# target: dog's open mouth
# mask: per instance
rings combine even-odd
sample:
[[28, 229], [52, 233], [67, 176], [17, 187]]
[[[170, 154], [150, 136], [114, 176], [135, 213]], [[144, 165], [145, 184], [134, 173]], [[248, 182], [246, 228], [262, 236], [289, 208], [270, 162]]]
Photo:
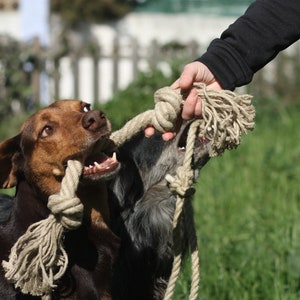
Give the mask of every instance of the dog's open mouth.
[[96, 155], [94, 155], [90, 156], [86, 159], [85, 164], [83, 171], [83, 176], [87, 178], [99, 179], [101, 178], [106, 179], [110, 178], [115, 175], [119, 168], [119, 162], [117, 161], [115, 151], [111, 157], [108, 156], [102, 152]]
[[83, 168], [82, 175], [81, 179], [85, 181], [93, 181], [106, 180], [110, 179], [116, 175], [120, 167], [120, 163], [118, 161], [116, 157], [116, 147], [112, 140], [104, 137], [96, 141], [85, 158], [78, 159], [83, 162], [84, 167]]
[[[203, 137], [197, 136], [195, 140], [193, 142], [193, 169], [198, 169], [202, 168], [209, 159], [209, 153], [208, 155], [210, 145], [209, 141]], [[181, 132], [179, 132], [177, 142], [177, 147], [179, 155], [183, 155], [186, 153], [187, 141], [190, 127], [192, 122], [190, 120], [183, 128]]]
[[[187, 141], [189, 131], [191, 124], [191, 122], [188, 122], [181, 133], [179, 133], [179, 137], [177, 145], [179, 151], [186, 151]], [[209, 143], [208, 142], [204, 137], [197, 137], [194, 142], [194, 147], [197, 148], [198, 148]]]

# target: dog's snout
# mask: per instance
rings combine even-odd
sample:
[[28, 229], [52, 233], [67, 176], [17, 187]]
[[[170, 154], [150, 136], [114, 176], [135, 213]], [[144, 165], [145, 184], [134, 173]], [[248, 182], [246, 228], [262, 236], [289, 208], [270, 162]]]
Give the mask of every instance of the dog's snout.
[[96, 110], [91, 110], [93, 111], [88, 111], [83, 117], [82, 121], [82, 125], [85, 129], [93, 131], [99, 130], [99, 129], [104, 127], [107, 126], [107, 120], [105, 115], [102, 111]]

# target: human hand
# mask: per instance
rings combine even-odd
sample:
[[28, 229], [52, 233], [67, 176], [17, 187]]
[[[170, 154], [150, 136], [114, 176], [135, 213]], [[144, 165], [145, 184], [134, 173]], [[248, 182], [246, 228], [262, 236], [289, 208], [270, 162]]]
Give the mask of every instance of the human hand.
[[196, 61], [189, 64], [185, 65], [182, 73], [180, 76], [171, 86], [174, 89], [179, 89], [188, 91], [181, 115], [184, 120], [189, 120], [193, 118], [197, 118], [201, 117], [202, 113], [202, 109], [201, 100], [195, 88], [193, 88], [193, 83], [198, 82], [203, 82], [207, 87], [207, 88], [219, 90], [223, 88], [214, 76], [214, 74], [209, 70], [207, 66], [202, 63], [198, 61]]
[[[178, 79], [171, 85], [171, 88], [176, 89], [180, 89], [187, 92], [186, 100], [183, 106], [181, 117], [185, 120], [189, 120], [193, 118], [197, 118], [201, 117], [202, 113], [202, 109], [201, 100], [195, 88], [193, 88], [193, 82], [201, 82], [205, 83], [208, 88], [218, 90], [222, 89], [221, 85], [214, 76], [214, 74], [209, 70], [207, 66], [197, 60], [184, 66], [182, 73]], [[166, 132], [161, 136], [165, 141], [170, 140], [174, 138], [177, 132]], [[155, 129], [151, 126], [150, 126], [145, 129], [145, 136], [151, 136], [155, 133]]]

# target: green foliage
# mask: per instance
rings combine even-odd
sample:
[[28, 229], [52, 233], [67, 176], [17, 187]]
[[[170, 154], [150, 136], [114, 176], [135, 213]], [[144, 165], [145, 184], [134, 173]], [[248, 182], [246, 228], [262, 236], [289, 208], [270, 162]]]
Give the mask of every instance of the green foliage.
[[28, 75], [24, 70], [24, 64], [27, 62], [26, 49], [21, 47], [20, 43], [8, 36], [1, 36], [0, 39], [0, 123], [7, 115], [12, 113], [13, 107], [12, 105], [14, 102], [21, 106], [26, 107], [29, 98], [30, 92], [30, 81]]
[[[0, 122], [0, 142], [4, 141], [4, 140], [14, 136], [17, 135], [21, 126], [25, 120], [29, 115], [28, 113], [24, 113], [16, 115], [10, 114], [6, 116], [3, 116]], [[11, 188], [11, 189], [0, 190], [0, 193], [5, 193], [9, 195], [14, 195], [15, 193], [15, 188]]]
[[[193, 204], [195, 211], [195, 216], [198, 235], [201, 261], [201, 283], [199, 299], [238, 300], [248, 300], [300, 299], [300, 200], [300, 148], [298, 127], [300, 104], [287, 105], [276, 101], [274, 107], [271, 99], [267, 110], [267, 103], [257, 102], [257, 116], [256, 129], [245, 138], [238, 149], [226, 152], [223, 156], [211, 159], [202, 171], [196, 187], [197, 191]], [[178, 286], [176, 299], [188, 299], [187, 295], [189, 272], [187, 267]]]
[[0, 126], [0, 142], [4, 140], [13, 136], [17, 135], [21, 126], [25, 120], [29, 115], [28, 113], [20, 113], [22, 114], [5, 116], [1, 119]]
[[228, 7], [233, 7], [239, 11], [239, 15], [243, 13], [241, 6], [245, 8], [254, 1], [248, 0], [188, 0], [145, 0], [140, 2], [140, 3], [137, 7], [136, 11], [160, 12], [169, 13], [198, 12], [203, 14], [207, 13], [206, 8], [211, 7], [215, 8], [209, 13], [216, 15], [216, 13], [223, 15], [227, 10], [228, 12]]
[[170, 85], [178, 76], [180, 71], [181, 66], [178, 62], [171, 65], [171, 74], [167, 76], [161, 71], [157, 69], [153, 69], [149, 72], [141, 73], [136, 80], [125, 89], [115, 94], [113, 98], [100, 108], [104, 110], [111, 121], [114, 130], [121, 128], [126, 122], [136, 115], [149, 109], [154, 109], [154, 100], [153, 96], [155, 91], [162, 87]]
[[135, 3], [134, 0], [127, 1], [121, 0], [74, 0], [70, 5], [70, 1], [66, 0], [51, 0], [50, 5], [51, 12], [58, 13], [67, 24], [75, 25], [78, 21], [91, 22], [95, 22], [97, 23], [110, 21], [114, 19], [117, 19], [122, 17], [131, 10]]

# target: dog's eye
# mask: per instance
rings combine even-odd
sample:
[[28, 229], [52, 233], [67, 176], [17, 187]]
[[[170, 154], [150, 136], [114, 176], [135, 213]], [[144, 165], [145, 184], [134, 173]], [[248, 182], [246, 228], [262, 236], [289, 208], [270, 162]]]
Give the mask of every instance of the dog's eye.
[[53, 131], [53, 128], [51, 126], [47, 125], [43, 128], [43, 129], [40, 135], [42, 137], [40, 138], [45, 138], [51, 135], [52, 135]]
[[90, 111], [91, 104], [90, 106], [90, 104], [86, 104], [83, 108], [83, 112], [86, 112]]

